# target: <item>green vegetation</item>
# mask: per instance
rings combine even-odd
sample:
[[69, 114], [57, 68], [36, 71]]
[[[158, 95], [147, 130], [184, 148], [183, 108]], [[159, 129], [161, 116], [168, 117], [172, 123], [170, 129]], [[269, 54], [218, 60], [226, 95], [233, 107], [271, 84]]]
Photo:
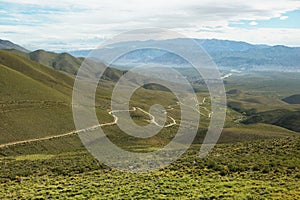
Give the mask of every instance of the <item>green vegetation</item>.
[[299, 127], [300, 121], [300, 111], [291, 111], [283, 109], [277, 109], [279, 110], [275, 110], [263, 112], [253, 115], [243, 122], [248, 124], [259, 123], [257, 122], [272, 124], [287, 128], [295, 131], [300, 132], [300, 125]]
[[[132, 174], [111, 169], [93, 158], [84, 147], [76, 133], [61, 135], [74, 130], [71, 106], [71, 97], [74, 78], [81, 61], [67, 54], [60, 54], [38, 51], [30, 54], [13, 50], [0, 52], [0, 124], [0, 199], [47, 199], [51, 198], [66, 199], [95, 199], [99, 198], [144, 199], [152, 198], [157, 199], [175, 198], [214, 199], [295, 199], [300, 197], [298, 186], [300, 182], [300, 162], [299, 151], [300, 143], [299, 128], [299, 105], [286, 103], [280, 100], [297, 92], [299, 80], [297, 74], [269, 74], [266, 80], [254, 74], [250, 78], [246, 75], [243, 79], [232, 77], [226, 79], [228, 106], [225, 126], [216, 147], [205, 160], [198, 157], [200, 146], [206, 134], [211, 115], [209, 95], [203, 85], [194, 85], [198, 100], [201, 117], [198, 133], [190, 149], [178, 160], [171, 165], [158, 171], [145, 174]], [[139, 108], [130, 112], [132, 118], [138, 125], [147, 125], [151, 116], [147, 112], [152, 104], [164, 105], [168, 118], [166, 125], [175, 120], [175, 125], [163, 128], [159, 134], [147, 139], [136, 139], [124, 133], [114, 124], [101, 127], [113, 143], [126, 150], [143, 152], [156, 150], [168, 144], [177, 132], [180, 122], [180, 106], [193, 106], [191, 105], [179, 105], [176, 97], [167, 89], [157, 84], [149, 84], [136, 90], [130, 101], [130, 109]], [[109, 114], [111, 94], [116, 82], [126, 71], [108, 68], [99, 83], [96, 94], [96, 111], [100, 124], [113, 122], [114, 117]], [[60, 135], [63, 136], [25, 142], [31, 139], [36, 139]], [[25, 140], [24, 143], [5, 145], [4, 144]], [[68, 72], [62, 73], [53, 69]], [[275, 82], [274, 78], [278, 79], [280, 83]], [[192, 98], [188, 95], [184, 98]]]
[[22, 57], [4, 51], [0, 51], [0, 58], [1, 63], [0, 68], [0, 114], [1, 118], [0, 127], [0, 143], [4, 143], [32, 138], [41, 137], [74, 130], [74, 128], [71, 111], [71, 99], [70, 97], [72, 90], [73, 79], [67, 75], [61, 73], [50, 69], [37, 63], [28, 60]]
[[29, 58], [34, 61], [38, 62], [42, 64], [53, 68], [54, 69], [64, 71], [71, 74], [76, 74], [81, 64], [82, 60], [81, 60], [70, 55], [66, 53], [58, 54], [52, 52], [48, 52], [43, 50], [39, 50], [29, 53]]
[[[75, 130], [72, 113], [71, 104], [71, 98], [74, 80], [72, 76], [60, 72], [16, 54], [9, 51], [0, 51], [0, 115], [1, 119], [0, 124], [0, 144], [29, 139], [61, 134]], [[98, 115], [101, 116], [100, 123], [112, 122], [113, 118], [106, 112], [110, 105], [111, 88], [115, 85], [104, 76], [103, 80], [101, 81], [99, 91], [97, 97], [98, 101], [96, 110]], [[115, 80], [124, 72], [110, 68], [105, 72]]]
[[292, 73], [261, 72], [257, 73], [252, 73], [245, 75], [238, 75], [234, 77], [230, 77], [226, 82], [226, 86], [230, 89], [227, 93], [228, 103], [228, 107], [244, 115], [244, 117], [239, 121], [245, 124], [252, 124], [263, 123], [275, 125], [299, 132], [300, 117], [299, 113], [300, 107], [297, 103], [298, 97], [300, 95], [294, 94], [300, 91], [298, 87], [300, 78], [300, 73]]
[[[75, 199], [90, 198], [168, 198], [183, 197], [187, 198], [208, 199], [220, 198], [247, 199], [297, 199], [300, 194], [298, 188], [300, 175], [299, 136], [274, 139], [217, 145], [207, 158], [203, 159], [198, 158], [199, 145], [193, 145], [184, 156], [171, 165], [159, 171], [145, 174], [134, 174], [112, 170], [98, 162], [87, 152], [83, 150], [55, 154], [54, 149], [44, 156], [33, 154], [24, 156], [16, 155], [10, 155], [0, 158], [0, 163], [2, 171], [1, 176], [0, 198], [27, 198], [40, 199], [57, 198], [62, 199], [71, 198]], [[50, 140], [40, 146], [47, 146]]]
[[254, 72], [236, 73], [232, 76], [226, 80], [226, 86], [225, 84], [227, 90], [236, 89], [253, 95], [267, 97], [272, 97], [276, 98], [280, 100], [286, 97], [299, 93], [299, 86], [300, 72], [279, 72], [265, 71], [267, 72], [261, 71], [263, 72]]

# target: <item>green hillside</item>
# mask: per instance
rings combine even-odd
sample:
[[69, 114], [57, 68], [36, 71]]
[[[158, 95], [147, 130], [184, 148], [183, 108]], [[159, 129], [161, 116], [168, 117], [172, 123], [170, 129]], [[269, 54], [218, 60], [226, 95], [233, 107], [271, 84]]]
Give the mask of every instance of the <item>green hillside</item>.
[[0, 51], [0, 63], [31, 78], [57, 90], [66, 95], [71, 95], [73, 86], [74, 80], [71, 76], [61, 73], [50, 68], [25, 58], [6, 51]]
[[41, 82], [23, 74], [23, 73], [17, 71], [2, 64], [0, 64], [0, 88], [1, 86], [0, 95], [0, 102], [10, 102], [26, 100], [35, 101], [50, 100], [65, 101], [69, 101], [69, 98], [65, 95], [57, 90], [54, 89], [46, 85]]
[[73, 79], [69, 76], [53, 70], [47, 67], [11, 53], [4, 51], [0, 51], [0, 114], [1, 118], [0, 125], [0, 144], [16, 141], [40, 137], [47, 136], [74, 130], [74, 126], [72, 118], [71, 105], [71, 98]]
[[300, 132], [300, 111], [293, 111], [282, 109], [277, 109], [279, 110], [275, 110], [258, 113], [250, 117], [246, 120], [245, 119], [244, 123], [249, 124], [258, 123], [258, 122], [271, 124], [287, 128], [288, 129]]
[[56, 54], [58, 53], [49, 52], [42, 50], [39, 50], [29, 53], [29, 58], [34, 61], [38, 62], [42, 64], [53, 68], [54, 69], [64, 71], [70, 74], [71, 74], [75, 75], [77, 72], [81, 64], [82, 60], [81, 60], [70, 55], [66, 53]]
[[[37, 62], [43, 65], [48, 67], [70, 75], [73, 77], [77, 74], [77, 72], [81, 65], [84, 60], [83, 58], [77, 58], [72, 56], [72, 55], [65, 53], [56, 53], [43, 50], [39, 50], [32, 52], [28, 53], [21, 51], [19, 51], [14, 49], [10, 49], [8, 50], [4, 50], [6, 51], [25, 58], [32, 61]], [[114, 68], [108, 67], [104, 73], [102, 77], [103, 80], [113, 81], [117, 81], [126, 71], [120, 70]], [[101, 65], [101, 63], [90, 60], [88, 62], [96, 68], [97, 68], [98, 65]]]
[[[57, 135], [69, 132], [75, 129], [73, 121], [71, 103], [71, 97], [73, 88], [74, 78], [66, 73], [62, 73], [36, 62], [30, 60], [23, 56], [26, 54], [17, 55], [15, 50], [13, 51], [0, 51], [0, 114], [1, 118], [0, 127], [0, 144], [23, 140], [46, 137], [46, 136]], [[106, 74], [101, 82], [101, 88], [96, 97], [99, 103], [97, 103], [97, 113], [101, 118], [100, 122], [109, 122], [114, 119], [106, 112], [110, 105], [109, 100], [113, 83], [111, 80], [117, 80], [124, 72], [114, 69], [108, 68]]]
[[[29, 60], [22, 55], [18, 55], [14, 52], [0, 51], [1, 72], [1, 108], [0, 112], [2, 121], [0, 123], [1, 134], [0, 137], [0, 144], [38, 138], [42, 138], [47, 136], [63, 134], [75, 130], [73, 122], [71, 106], [71, 98], [74, 80], [70, 75], [57, 71], [36, 62]], [[110, 96], [115, 83], [113, 81], [120, 79], [118, 78], [126, 72], [111, 68], [108, 68], [99, 85], [96, 95], [96, 109], [100, 123], [113, 122], [113, 117], [109, 115], [107, 110], [110, 109]], [[171, 93], [160, 92], [142, 89], [138, 94], [137, 99], [132, 101], [132, 105], [147, 108], [154, 103], [162, 103], [166, 106], [176, 103], [172, 97]], [[112, 127], [114, 135], [111, 137], [122, 140], [123, 136], [117, 136], [121, 133], [114, 127]], [[146, 120], [148, 116], [140, 113], [141, 117], [136, 118], [138, 122]], [[142, 97], [146, 97], [149, 101], [140, 101]], [[159, 143], [160, 138], [156, 138], [155, 143]]]

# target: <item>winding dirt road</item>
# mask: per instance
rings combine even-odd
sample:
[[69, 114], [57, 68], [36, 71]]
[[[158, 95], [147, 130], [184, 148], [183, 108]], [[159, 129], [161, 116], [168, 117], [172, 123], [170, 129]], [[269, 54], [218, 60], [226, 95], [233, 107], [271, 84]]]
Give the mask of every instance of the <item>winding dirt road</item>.
[[166, 127], [170, 127], [177, 124], [175, 119], [169, 116], [168, 116], [172, 121], [170, 124], [163, 126], [159, 124], [155, 121], [155, 116], [154, 116], [148, 112], [140, 108], [137, 109], [144, 113], [148, 115], [149, 115], [150, 119], [150, 121], [148, 122], [155, 124], [157, 126], [162, 127], [160, 128]]
[[173, 121], [169, 124], [164, 126], [159, 125], [155, 120], [155, 117], [151, 114], [144, 110], [138, 107], [134, 107], [130, 110], [119, 110], [109, 111], [109, 114], [113, 116], [114, 118], [113, 122], [109, 122], [107, 123], [101, 124], [86, 128], [87, 129], [76, 130], [66, 133], [58, 135], [52, 136], [47, 136], [47, 137], [31, 139], [13, 142], [8, 143], [0, 145], [0, 148], [4, 148], [7, 147], [21, 144], [25, 144], [34, 142], [48, 140], [57, 138], [64, 137], [72, 135], [89, 131], [95, 130], [100, 127], [107, 126], [109, 126], [117, 124], [119, 118], [115, 115], [113, 113], [119, 112], [123, 112], [128, 111], [133, 112], [137, 110], [137, 109], [150, 116], [150, 123], [154, 123], [156, 125], [160, 127], [169, 127], [173, 126], [177, 124], [174, 118], [167, 116]]
[[[57, 138], [64, 137], [80, 133], [82, 133], [90, 131], [95, 130], [100, 127], [116, 125], [119, 119], [114, 113], [127, 111], [132, 112], [139, 110], [144, 113], [148, 115], [151, 119], [147, 122], [152, 123], [162, 128], [165, 128], [173, 126], [177, 124], [176, 120], [172, 117], [168, 116], [168, 118], [172, 120], [172, 122], [168, 124], [163, 126], [157, 123], [154, 116], [141, 108], [137, 107], [134, 107], [130, 110], [119, 110], [109, 111], [108, 113], [113, 116], [114, 120], [111, 122], [101, 124], [79, 130], [76, 130], [62, 134], [53, 136], [47, 136], [47, 137], [31, 139], [13, 142], [8, 143], [4, 144], [0, 144], [0, 148], [4, 148], [7, 147], [21, 144], [25, 144], [34, 142], [48, 140]], [[204, 116], [210, 118], [213, 113], [209, 111], [206, 107], [202, 106], [199, 106], [205, 104], [206, 99], [205, 96], [202, 102], [198, 104], [198, 106], [208, 112], [208, 116], [202, 113], [198, 110], [191, 106], [183, 103], [177, 102], [177, 104], [175, 105], [169, 105], [167, 110], [171, 110], [175, 109], [172, 107], [176, 106], [180, 105], [180, 104], [184, 106], [190, 107], [199, 113], [199, 114]]]

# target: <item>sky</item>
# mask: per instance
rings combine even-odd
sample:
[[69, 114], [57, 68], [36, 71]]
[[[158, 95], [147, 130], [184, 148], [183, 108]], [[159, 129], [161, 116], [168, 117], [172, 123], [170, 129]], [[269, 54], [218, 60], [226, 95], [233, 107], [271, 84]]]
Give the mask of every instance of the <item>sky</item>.
[[211, 39], [211, 38], [241, 41], [257, 44], [300, 46], [300, 0], [254, 0], [250, 1], [240, 0], [164, 0], [153, 0], [149, 1], [135, 0], [57, 0], [0, 0], [0, 39], [9, 40], [31, 50], [42, 49], [57, 51], [66, 51], [95, 48], [103, 41], [123, 32], [136, 29], [153, 27], [169, 29], [192, 38]]

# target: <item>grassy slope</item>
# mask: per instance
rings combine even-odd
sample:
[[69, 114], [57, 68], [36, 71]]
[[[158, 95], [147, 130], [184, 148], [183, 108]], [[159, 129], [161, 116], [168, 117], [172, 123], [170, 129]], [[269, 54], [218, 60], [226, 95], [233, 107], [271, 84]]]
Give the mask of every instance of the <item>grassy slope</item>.
[[1, 72], [0, 73], [1, 90], [0, 91], [0, 102], [7, 101], [11, 101], [30, 100], [34, 101], [43, 100], [49, 100], [66, 101], [68, 100], [65, 95], [54, 89], [32, 78], [12, 69], [1, 64], [0, 67]]
[[2, 64], [29, 77], [57, 90], [66, 95], [71, 95], [72, 93], [72, 89], [74, 80], [71, 76], [61, 73], [50, 68], [35, 62], [27, 59], [21, 56], [15, 55], [15, 54], [4, 51], [0, 51], [0, 60], [1, 64]]
[[26, 139], [58, 134], [73, 130], [74, 128], [71, 110], [71, 98], [70, 98], [73, 80], [68, 76], [60, 73], [16, 55], [1, 51], [0, 56], [1, 65], [0, 66], [0, 92], [1, 90], [0, 103], [1, 107], [0, 112], [1, 119], [0, 126], [0, 143], [4, 143]]
[[[16, 50], [10, 49], [12, 50], [6, 50], [4, 51], [9, 52], [27, 59], [32, 61], [37, 62], [43, 65], [61, 72], [66, 72], [64, 73], [71, 75], [73, 78], [77, 73], [77, 72], [81, 65], [84, 60], [83, 58], [77, 58], [72, 56], [72, 55], [65, 53], [56, 53], [42, 50], [38, 50], [30, 53], [27, 53]], [[104, 73], [102, 79], [105, 80], [112, 81], [116, 81], [127, 71], [123, 71], [113, 68], [107, 68], [107, 69]], [[97, 65], [101, 65], [102, 64], [91, 60], [90, 59], [89, 63], [97, 67]]]
[[238, 89], [239, 92], [227, 95], [228, 105], [231, 108], [245, 115], [243, 121], [247, 124], [266, 123], [284, 127], [291, 130], [299, 132], [300, 114], [300, 104], [289, 104], [283, 101], [284, 97], [289, 96], [292, 100], [296, 100], [297, 95], [292, 95], [298, 93], [299, 87], [300, 73], [275, 73], [277, 72], [269, 73], [262, 72], [258, 73], [255, 73], [244, 75], [230, 77], [226, 82], [227, 82], [226, 86], [229, 91], [235, 91], [231, 89]]
[[238, 89], [246, 93], [249, 93], [258, 96], [265, 96], [274, 97], [278, 99], [282, 99], [291, 95], [298, 94], [299, 92], [299, 87], [300, 73], [284, 72], [250, 72], [246, 74], [236, 74], [230, 78], [226, 79], [226, 89], [229, 90], [234, 89]]
[[39, 50], [29, 53], [29, 58], [34, 61], [38, 62], [44, 65], [54, 68], [54, 69], [64, 71], [71, 74], [75, 75], [77, 72], [81, 64], [81, 60], [74, 57], [66, 53], [58, 54], [52, 52], [48, 52], [43, 50]]
[[[134, 198], [138, 199], [145, 198], [179, 198], [214, 199], [218, 198], [233, 199], [297, 199], [300, 195], [298, 188], [300, 175], [299, 137], [291, 137], [230, 144], [220, 144], [204, 159], [198, 159], [199, 145], [193, 145], [185, 155], [173, 164], [159, 171], [145, 174], [134, 174], [112, 170], [95, 160], [87, 151], [78, 149], [76, 153], [72, 152], [55, 154], [12, 155], [0, 158], [0, 163], [2, 170], [0, 181], [0, 198], [57, 198], [61, 199], [72, 198]], [[44, 141], [42, 146], [47, 145], [57, 146], [56, 141]], [[20, 184], [15, 176], [21, 176], [24, 180]], [[67, 142], [66, 146], [73, 145]], [[52, 149], [53, 153], [58, 150]]]
[[[0, 51], [1, 74], [0, 87], [0, 98], [1, 108], [0, 113], [2, 121], [0, 123], [1, 134], [0, 139], [0, 143], [5, 143], [9, 142], [60, 134], [70, 131], [74, 129], [71, 106], [71, 98], [74, 80], [72, 76], [60, 72], [26, 58], [26, 54], [10, 50], [12, 51]], [[97, 113], [100, 119], [100, 123], [110, 122], [114, 119], [106, 112], [110, 105], [110, 97], [113, 84], [112, 80], [117, 80], [124, 72], [109, 68], [106, 73], [96, 96], [97, 100]]]

